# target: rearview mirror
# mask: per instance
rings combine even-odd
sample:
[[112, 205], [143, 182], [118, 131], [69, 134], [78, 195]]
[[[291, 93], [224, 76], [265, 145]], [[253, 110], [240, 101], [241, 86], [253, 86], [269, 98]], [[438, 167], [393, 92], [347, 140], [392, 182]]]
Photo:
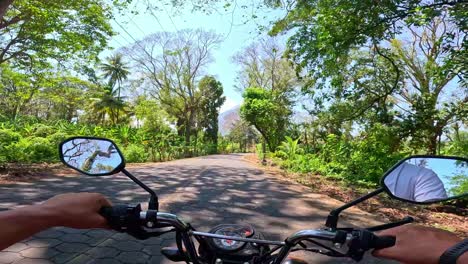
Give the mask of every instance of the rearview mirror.
[[386, 192], [392, 197], [409, 202], [426, 204], [449, 200], [462, 197], [468, 195], [468, 159], [455, 157], [419, 156], [412, 156], [401, 161], [388, 171], [382, 180], [382, 184]]
[[96, 176], [111, 175], [119, 172], [124, 168], [125, 164], [123, 156], [118, 148], [111, 140], [99, 138], [87, 137], [75, 137], [66, 140], [59, 145], [59, 152], [61, 161], [67, 166], [87, 175]]

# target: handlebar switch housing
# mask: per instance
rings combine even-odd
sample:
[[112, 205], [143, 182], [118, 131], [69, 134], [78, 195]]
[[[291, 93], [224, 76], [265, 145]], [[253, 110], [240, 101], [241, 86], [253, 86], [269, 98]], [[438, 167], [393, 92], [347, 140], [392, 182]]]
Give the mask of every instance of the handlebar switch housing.
[[135, 206], [121, 205], [114, 205], [116, 206], [102, 208], [100, 213], [106, 218], [111, 228], [119, 232], [124, 232], [140, 240], [149, 238], [151, 236], [142, 228], [140, 219], [141, 205], [139, 204]]
[[351, 234], [352, 236], [351, 242], [349, 244], [349, 249], [348, 254], [353, 260], [358, 261], [362, 260], [363, 256], [365, 252], [371, 249], [379, 249], [394, 246], [396, 241], [395, 237], [391, 236], [384, 236], [380, 237], [376, 235], [372, 232], [368, 230], [364, 229], [356, 229], [358, 230], [353, 230]]

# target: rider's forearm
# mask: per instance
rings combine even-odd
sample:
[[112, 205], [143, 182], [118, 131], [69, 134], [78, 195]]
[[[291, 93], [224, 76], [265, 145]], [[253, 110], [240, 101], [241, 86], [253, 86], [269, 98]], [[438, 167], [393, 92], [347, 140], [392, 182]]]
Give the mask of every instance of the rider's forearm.
[[0, 250], [4, 249], [13, 244], [29, 237], [36, 233], [56, 225], [58, 220], [53, 211], [43, 207], [44, 206], [28, 206], [17, 209], [0, 212]]

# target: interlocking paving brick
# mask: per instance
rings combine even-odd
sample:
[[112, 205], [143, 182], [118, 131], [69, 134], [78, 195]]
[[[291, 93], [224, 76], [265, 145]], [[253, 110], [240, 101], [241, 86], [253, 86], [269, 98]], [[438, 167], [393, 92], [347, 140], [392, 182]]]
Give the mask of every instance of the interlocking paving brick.
[[51, 248], [29, 248], [20, 252], [20, 253], [23, 257], [30, 258], [48, 259], [60, 253], [60, 252]]
[[162, 255], [161, 252], [161, 248], [163, 248], [159, 245], [146, 245], [143, 249], [142, 251], [147, 254], [151, 256], [158, 256]]
[[57, 239], [47, 238], [43, 238], [41, 239], [34, 239], [30, 240], [27, 242], [25, 243], [30, 247], [54, 247], [57, 245], [62, 243], [63, 242]]
[[123, 264], [118, 259], [110, 258], [106, 258], [104, 259], [98, 259], [92, 260], [85, 264]]
[[83, 243], [88, 241], [92, 239], [88, 236], [81, 234], [67, 234], [63, 236], [59, 239], [65, 242], [78, 242]]
[[122, 253], [117, 256], [117, 258], [123, 263], [140, 264], [146, 264], [148, 260], [150, 257], [147, 255], [141, 252], [122, 252]]
[[81, 243], [62, 243], [56, 247], [56, 249], [62, 252], [69, 253], [79, 253], [83, 252], [89, 248], [89, 245]]
[[99, 238], [112, 236], [114, 233], [114, 232], [106, 230], [96, 229], [89, 231], [86, 234], [87, 236], [95, 238]]
[[26, 258], [18, 261], [14, 262], [14, 264], [56, 264], [49, 260], [43, 259], [32, 259]]
[[125, 233], [116, 233], [112, 235], [112, 239], [120, 241], [124, 241], [132, 240], [136, 239], [134, 238], [129, 235]]
[[0, 252], [0, 263], [3, 264], [9, 264], [14, 262], [15, 261], [22, 259], [22, 257], [19, 253], [11, 252]]
[[62, 227], [58, 229], [56, 229], [67, 234], [80, 234], [85, 233], [88, 231], [86, 230], [80, 229], [76, 229], [70, 228]]
[[4, 250], [4, 251], [11, 252], [18, 252], [27, 248], [28, 248], [28, 245], [24, 243], [23, 243], [19, 242], [21, 243], [17, 243], [5, 249]]
[[154, 237], [144, 240], [142, 240], [142, 243], [145, 245], [160, 245], [162, 243], [163, 239], [160, 237]]
[[148, 262], [147, 264], [160, 264], [164, 262], [168, 263], [172, 262], [168, 260], [164, 257], [162, 256], [152, 256]]
[[120, 241], [108, 246], [111, 246], [122, 251], [138, 251], [142, 249], [143, 247], [144, 246], [140, 243], [133, 241]]
[[34, 237], [41, 238], [58, 238], [64, 235], [64, 232], [62, 232], [56, 229], [50, 229], [43, 231], [34, 235]]
[[52, 258], [52, 261], [56, 264], [62, 264], [67, 263], [73, 259], [80, 255], [80, 253], [60, 253]]
[[117, 249], [109, 247], [95, 247], [86, 252], [86, 254], [92, 256], [90, 257], [99, 258], [109, 258], [117, 256], [119, 253], [119, 251]]
[[67, 262], [67, 264], [82, 264], [91, 262], [93, 259], [92, 257], [85, 255], [80, 255], [76, 257]]

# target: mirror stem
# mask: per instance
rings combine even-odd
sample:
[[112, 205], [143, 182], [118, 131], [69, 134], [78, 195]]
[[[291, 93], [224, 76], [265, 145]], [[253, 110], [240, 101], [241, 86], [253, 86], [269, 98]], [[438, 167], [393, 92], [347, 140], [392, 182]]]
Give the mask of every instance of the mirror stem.
[[346, 209], [364, 201], [381, 193], [385, 190], [382, 187], [368, 194], [354, 200], [348, 203], [347, 203], [340, 207], [331, 211], [327, 219], [325, 226], [333, 230], [337, 228], [338, 218], [339, 220], [339, 214]]
[[121, 172], [123, 173], [133, 181], [145, 190], [150, 194], [150, 198], [148, 206], [149, 211], [150, 210], [159, 210], [159, 205], [158, 198], [155, 192], [139, 180], [135, 177], [129, 172], [125, 169], [122, 169]]

